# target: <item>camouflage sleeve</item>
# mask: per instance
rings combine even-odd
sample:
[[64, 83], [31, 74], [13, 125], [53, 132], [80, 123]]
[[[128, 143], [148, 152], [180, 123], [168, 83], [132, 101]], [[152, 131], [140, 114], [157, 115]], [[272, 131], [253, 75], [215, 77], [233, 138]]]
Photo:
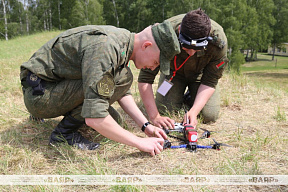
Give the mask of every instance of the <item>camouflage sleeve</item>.
[[93, 46], [85, 49], [85, 50], [82, 62], [82, 77], [83, 81], [84, 101], [81, 115], [85, 118], [102, 118], [108, 115], [109, 102], [114, 92], [115, 86], [115, 82], [113, 78], [113, 74], [115, 61], [115, 57], [117, 62], [117, 54], [114, 47], [108, 43], [100, 43]]
[[138, 77], [138, 82], [141, 83], [146, 83], [153, 84], [156, 76], [158, 73], [160, 69], [160, 67], [157, 67], [156, 69], [152, 71], [153, 70], [147, 69], [141, 69]]
[[130, 88], [123, 96], [124, 97], [125, 96], [132, 95], [131, 90]]

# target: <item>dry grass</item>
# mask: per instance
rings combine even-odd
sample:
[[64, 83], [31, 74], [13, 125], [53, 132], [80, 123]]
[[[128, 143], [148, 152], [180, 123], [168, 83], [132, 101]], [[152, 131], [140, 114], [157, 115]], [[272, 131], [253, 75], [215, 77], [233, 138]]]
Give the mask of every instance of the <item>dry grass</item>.
[[[222, 106], [219, 120], [213, 124], [199, 124], [198, 127], [218, 132], [212, 135], [216, 140], [233, 146], [233, 148], [223, 147], [221, 151], [199, 149], [197, 153], [188, 152], [184, 149], [167, 149], [159, 155], [153, 157], [134, 148], [111, 141], [104, 138], [91, 129], [86, 127], [82, 129], [84, 135], [95, 141], [101, 142], [102, 146], [98, 151], [80, 151], [69, 146], [53, 147], [48, 147], [48, 137], [61, 118], [46, 120], [45, 123], [39, 124], [28, 121], [28, 114], [23, 103], [19, 79], [19, 65], [28, 59], [28, 55], [19, 54], [19, 56], [15, 55], [5, 59], [0, 54], [0, 96], [1, 102], [0, 127], [0, 170], [3, 175], [23, 174], [34, 175], [43, 174], [84, 175], [88, 174], [97, 175], [103, 174], [136, 175], [148, 174], [163, 175], [247, 175], [288, 175], [287, 141], [288, 125], [287, 121], [288, 97], [287, 92], [277, 88], [258, 84], [247, 75], [238, 76], [231, 74], [225, 74], [220, 83], [222, 95]], [[1, 191], [243, 191], [288, 191], [287, 186], [0, 186]], [[135, 73], [134, 83], [131, 89], [139, 106], [143, 109], [137, 88], [137, 72], [133, 65], [131, 67]], [[124, 115], [127, 124], [126, 128], [138, 136], [145, 137], [138, 127], [136, 128], [130, 118]], [[212, 144], [212, 139], [199, 140], [199, 144]], [[178, 121], [182, 121], [182, 115], [172, 116]], [[13, 44], [26, 41], [20, 39]], [[42, 41], [50, 39], [47, 35]], [[1, 46], [6, 43], [0, 42]]]

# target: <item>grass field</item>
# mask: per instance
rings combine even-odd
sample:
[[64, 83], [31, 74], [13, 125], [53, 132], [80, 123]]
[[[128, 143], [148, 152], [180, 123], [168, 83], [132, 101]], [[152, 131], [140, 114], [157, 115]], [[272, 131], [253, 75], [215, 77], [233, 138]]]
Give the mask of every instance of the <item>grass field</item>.
[[262, 86], [267, 86], [272, 87], [286, 91], [288, 94], [288, 57], [279, 56], [275, 56], [274, 61], [272, 61], [272, 57], [271, 55], [263, 54], [258, 54], [258, 59], [257, 61], [245, 63], [241, 68], [242, 72], [249, 77], [259, 84], [262, 84]]
[[[47, 41], [60, 32], [49, 32], [15, 39], [8, 41], [0, 41], [0, 101], [1, 106], [0, 117], [0, 174], [5, 175], [117, 175], [230, 175], [288, 175], [288, 158], [287, 154], [288, 138], [288, 130], [287, 115], [288, 107], [287, 78], [288, 72], [287, 65], [288, 57], [277, 57], [277, 69], [274, 62], [270, 61], [271, 56], [259, 55], [259, 61], [247, 63], [242, 66], [243, 75], [236, 75], [226, 73], [220, 81], [219, 85], [221, 89], [221, 111], [219, 120], [215, 123], [209, 125], [199, 123], [198, 127], [204, 128], [213, 131], [218, 131], [211, 136], [218, 141], [234, 146], [232, 148], [224, 147], [219, 151], [199, 149], [197, 153], [188, 152], [184, 149], [167, 149], [159, 155], [153, 157], [134, 148], [117, 143], [104, 138], [92, 129], [86, 127], [81, 130], [85, 136], [94, 141], [101, 142], [102, 146], [98, 151], [81, 151], [69, 146], [53, 147], [47, 147], [49, 135], [61, 118], [49, 119], [42, 123], [29, 122], [28, 113], [23, 102], [19, 77], [19, 65], [28, 60], [31, 55]], [[0, 191], [150, 191], [230, 191], [244, 192], [252, 191], [283, 192], [288, 190], [287, 186], [195, 186], [131, 186], [127, 185], [101, 186], [11, 186], [0, 186]], [[143, 109], [137, 88], [137, 76], [138, 72], [132, 65], [131, 67], [135, 74], [132, 89], [133, 95], [140, 108]], [[123, 114], [127, 124], [127, 129], [139, 136], [146, 137], [139, 128], [134, 126], [133, 122], [127, 115]], [[211, 138], [199, 141], [200, 145], [213, 144]], [[183, 121], [180, 114], [171, 116], [178, 122]]]

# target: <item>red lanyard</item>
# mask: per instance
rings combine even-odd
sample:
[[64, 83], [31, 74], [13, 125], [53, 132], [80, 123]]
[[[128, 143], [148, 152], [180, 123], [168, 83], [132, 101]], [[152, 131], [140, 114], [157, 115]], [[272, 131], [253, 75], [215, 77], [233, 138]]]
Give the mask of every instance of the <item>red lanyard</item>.
[[169, 81], [171, 82], [174, 77], [175, 77], [176, 73], [186, 62], [191, 56], [190, 54], [183, 63], [177, 68], [176, 62], [177, 56], [174, 57], [174, 63], [175, 71], [174, 69], [173, 74]]

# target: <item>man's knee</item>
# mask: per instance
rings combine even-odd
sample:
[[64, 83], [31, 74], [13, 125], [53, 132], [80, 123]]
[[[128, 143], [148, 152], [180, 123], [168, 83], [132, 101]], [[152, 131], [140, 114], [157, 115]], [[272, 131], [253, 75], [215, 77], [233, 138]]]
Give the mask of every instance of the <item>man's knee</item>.
[[203, 119], [203, 123], [211, 123], [216, 122], [216, 121], [219, 117], [220, 109], [220, 105], [215, 105], [211, 106], [207, 105], [202, 109], [201, 114], [201, 115]]
[[218, 86], [217, 86], [215, 90], [215, 91], [206, 104], [202, 110], [203, 111], [201, 111], [204, 123], [210, 123], [214, 122], [219, 118], [220, 108], [220, 90]]
[[202, 110], [201, 113], [203, 120], [204, 123], [210, 123], [217, 122], [215, 121], [219, 118], [220, 108], [220, 101], [218, 101], [214, 103], [207, 103]]

